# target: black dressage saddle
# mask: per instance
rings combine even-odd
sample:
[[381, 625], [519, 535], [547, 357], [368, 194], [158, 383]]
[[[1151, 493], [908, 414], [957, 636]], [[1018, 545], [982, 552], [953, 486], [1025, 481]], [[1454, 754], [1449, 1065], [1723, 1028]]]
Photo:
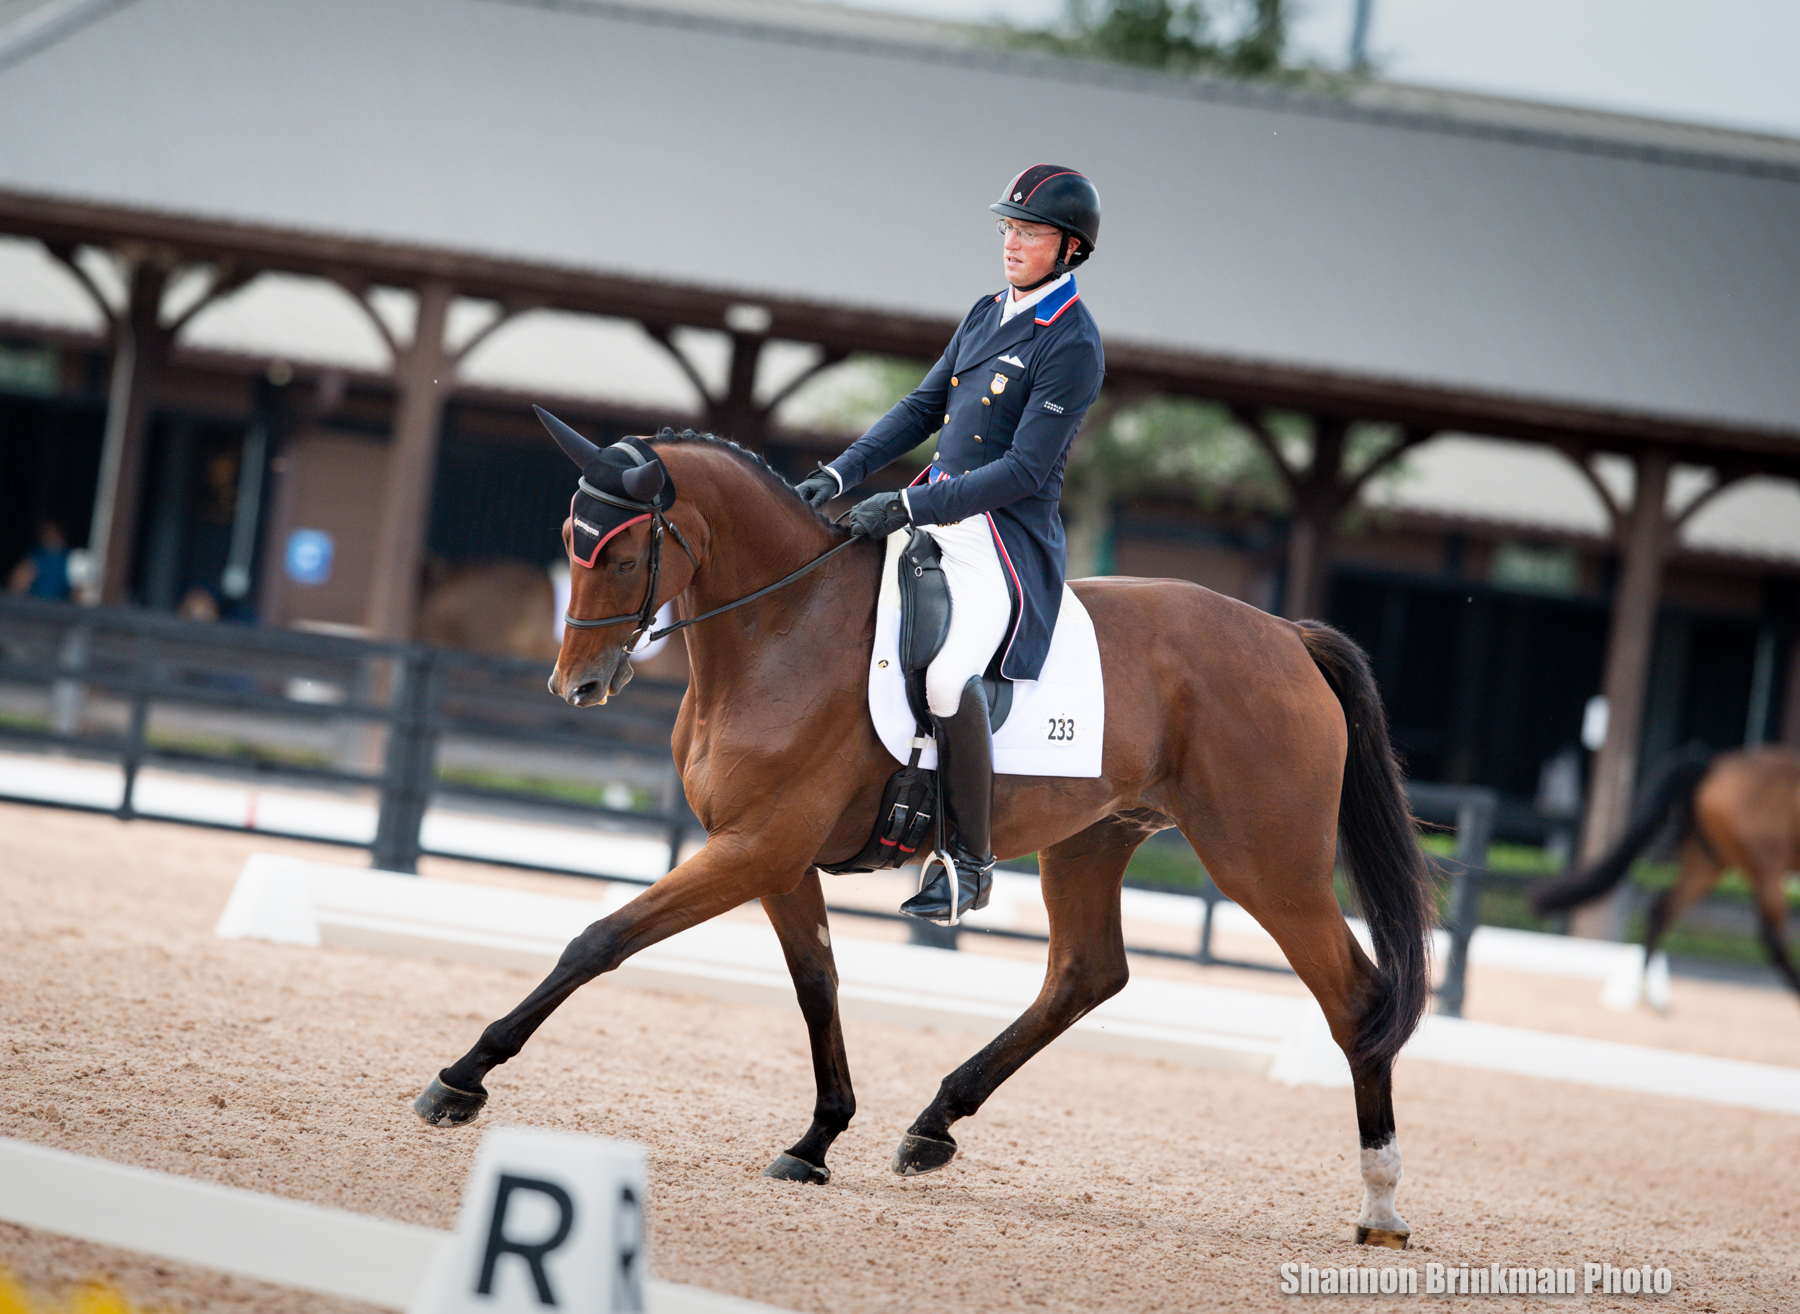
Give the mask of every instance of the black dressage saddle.
[[[941, 562], [941, 551], [935, 539], [916, 528], [898, 561], [901, 610], [899, 649], [909, 707], [924, 737], [932, 724], [925, 694], [925, 671], [945, 643], [951, 618], [952, 601]], [[999, 674], [1002, 653], [997, 650], [983, 676], [990, 717], [990, 729], [996, 731], [1005, 723], [1012, 705], [1013, 685]]]
[[[901, 618], [899, 653], [909, 707], [917, 723], [910, 760], [888, 780], [874, 830], [862, 851], [844, 863], [820, 867], [830, 874], [886, 869], [917, 861], [937, 843], [937, 819], [942, 807], [935, 773], [917, 765], [923, 748], [932, 738], [932, 724], [925, 692], [925, 670], [941, 649], [948, 633], [952, 604], [937, 542], [922, 530], [914, 530], [898, 561]], [[1012, 706], [1013, 684], [999, 675], [1001, 655], [996, 653], [983, 677], [992, 729], [999, 729]]]

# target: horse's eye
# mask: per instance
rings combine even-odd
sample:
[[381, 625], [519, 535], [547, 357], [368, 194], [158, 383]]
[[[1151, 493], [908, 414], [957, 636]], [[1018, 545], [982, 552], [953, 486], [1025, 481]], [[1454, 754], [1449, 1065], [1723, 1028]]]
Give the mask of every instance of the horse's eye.
[[622, 576], [630, 573], [637, 568], [638, 562], [634, 559], [629, 559], [619, 562], [615, 567], [616, 573]]

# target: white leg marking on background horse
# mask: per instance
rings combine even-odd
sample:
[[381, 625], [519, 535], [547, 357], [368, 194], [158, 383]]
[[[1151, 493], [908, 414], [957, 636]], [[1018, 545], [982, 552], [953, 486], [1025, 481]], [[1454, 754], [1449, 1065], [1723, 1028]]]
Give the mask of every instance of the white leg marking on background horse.
[[1671, 1006], [1670, 985], [1670, 970], [1667, 954], [1659, 950], [1649, 961], [1645, 969], [1643, 987], [1645, 999], [1655, 1011], [1666, 1013]]
[[830, 935], [827, 925], [822, 923], [817, 925], [817, 935], [823, 947], [830, 948], [831, 944]]
[[1622, 948], [1618, 962], [1604, 982], [1601, 994], [1602, 1007], [1615, 1011], [1633, 1011], [1637, 1006], [1644, 990], [1645, 966], [1644, 950], [1642, 944]]
[[1361, 1169], [1365, 1187], [1365, 1201], [1358, 1226], [1403, 1233], [1411, 1231], [1395, 1210], [1395, 1195], [1402, 1172], [1402, 1160], [1395, 1136], [1391, 1135], [1381, 1146], [1361, 1149]]

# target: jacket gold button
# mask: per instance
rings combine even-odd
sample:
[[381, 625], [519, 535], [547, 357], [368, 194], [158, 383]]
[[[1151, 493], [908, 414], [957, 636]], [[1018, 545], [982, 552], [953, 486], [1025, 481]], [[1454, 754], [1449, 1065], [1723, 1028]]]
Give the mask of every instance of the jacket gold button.
[[991, 404], [989, 397], [981, 397], [981, 404], [985, 406]]
[[979, 435], [975, 435], [973, 440], [977, 443], [983, 442], [983, 438]]
[[937, 462], [941, 460], [941, 452], [934, 452], [932, 458], [933, 462]]
[[944, 423], [947, 424], [949, 423], [951, 418], [947, 412], [944, 417]]
[[953, 376], [951, 380], [951, 386], [958, 386], [959, 382], [957, 377]]

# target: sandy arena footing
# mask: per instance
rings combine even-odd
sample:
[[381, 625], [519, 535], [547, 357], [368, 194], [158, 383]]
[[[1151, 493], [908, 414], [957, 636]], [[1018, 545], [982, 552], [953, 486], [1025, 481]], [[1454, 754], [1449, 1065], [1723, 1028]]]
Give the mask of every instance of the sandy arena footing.
[[[823, 1189], [769, 1181], [756, 1174], [806, 1126], [813, 1092], [799, 1011], [644, 992], [602, 980], [578, 993], [514, 1062], [494, 1073], [486, 1119], [635, 1138], [650, 1150], [652, 1262], [657, 1275], [804, 1311], [989, 1310], [1149, 1311], [1280, 1307], [1280, 1265], [1393, 1262], [1349, 1244], [1361, 1193], [1349, 1091], [1276, 1085], [1261, 1077], [1051, 1047], [958, 1128], [964, 1152], [945, 1172], [903, 1181], [887, 1171], [894, 1142], [946, 1074], [988, 1036], [852, 1021], [845, 1026], [860, 1110], [832, 1154], [833, 1182]], [[525, 972], [214, 938], [212, 928], [247, 854], [273, 848], [341, 862], [342, 852], [234, 834], [0, 806], [0, 1134], [98, 1157], [413, 1222], [449, 1227], [477, 1137], [421, 1125], [408, 1106], [423, 1082], [535, 983]], [[1790, 1176], [1800, 1157], [1800, 1119], [1402, 1060], [1395, 1093], [1407, 1172], [1398, 1199], [1416, 1240], [1402, 1262], [1549, 1267], [1598, 1262], [1671, 1268], [1674, 1308], [1749, 1314], [1791, 1307], [1800, 1284], [1800, 1214]], [[1800, 1007], [1776, 992], [1677, 979], [1672, 1015], [1616, 1014], [1543, 980], [1471, 972], [1471, 1017], [1790, 1066], [1800, 1059]], [[0, 1225], [0, 1260], [42, 1286], [105, 1273], [139, 1302], [200, 1310], [318, 1311], [359, 1308]], [[583, 897], [584, 883], [441, 863], [430, 873]], [[1298, 984], [1248, 973], [1145, 961], [1134, 971], [1286, 992]], [[1642, 1297], [1576, 1296], [1583, 1309], [1635, 1309]], [[1408, 1307], [1446, 1311], [1467, 1301], [1418, 1295]], [[1483, 1309], [1538, 1307], [1537, 1298], [1491, 1297]], [[1041, 947], [975, 943], [982, 951], [1041, 955]]]

